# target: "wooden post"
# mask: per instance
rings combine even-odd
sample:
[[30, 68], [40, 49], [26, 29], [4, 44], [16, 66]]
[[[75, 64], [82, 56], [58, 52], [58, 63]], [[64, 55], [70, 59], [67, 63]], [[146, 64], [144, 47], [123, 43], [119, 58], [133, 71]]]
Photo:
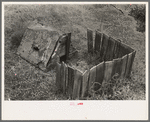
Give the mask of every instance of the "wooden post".
[[122, 69], [121, 73], [121, 77], [124, 78], [125, 76], [126, 68], [128, 57], [128, 55], [126, 55], [122, 57], [122, 64], [121, 69]]
[[60, 74], [61, 68], [61, 64], [57, 63], [56, 66], [56, 85], [59, 90], [61, 87], [61, 78]]
[[96, 66], [95, 66], [91, 68], [90, 71], [89, 84], [88, 86], [89, 90], [93, 89], [92, 86], [93, 84], [96, 80]]
[[73, 90], [74, 80], [74, 68], [73, 68], [69, 66], [68, 67], [68, 83], [67, 94], [68, 94], [71, 99], [72, 97]]
[[82, 74], [79, 70], [75, 70], [74, 83], [73, 90], [73, 94], [72, 98], [75, 99], [79, 99], [80, 95], [80, 90], [82, 82]]
[[114, 61], [109, 61], [105, 62], [105, 70], [104, 77], [104, 81], [108, 82], [112, 77], [110, 76], [112, 76], [112, 72], [114, 63]]
[[101, 47], [100, 56], [102, 59], [104, 61], [107, 49], [108, 43], [108, 41], [109, 37], [107, 35], [103, 34], [102, 44]]
[[[100, 83], [102, 85], [103, 80], [104, 78], [105, 66], [105, 62], [103, 62], [99, 64], [96, 66], [96, 82]], [[100, 88], [96, 85], [94, 89], [96, 91]]]
[[115, 44], [115, 40], [113, 38], [109, 37], [108, 42], [107, 49], [105, 57], [105, 61], [109, 61], [113, 60], [113, 53]]
[[102, 34], [97, 31], [96, 30], [95, 41], [94, 52], [96, 53], [100, 53], [100, 52], [101, 38]]
[[88, 47], [88, 53], [92, 53], [93, 55], [93, 31], [88, 29], [87, 28], [87, 33]]
[[88, 84], [89, 74], [89, 70], [86, 70], [83, 74], [82, 79], [83, 77], [82, 84], [82, 90], [81, 97], [82, 99], [87, 96], [88, 92]]

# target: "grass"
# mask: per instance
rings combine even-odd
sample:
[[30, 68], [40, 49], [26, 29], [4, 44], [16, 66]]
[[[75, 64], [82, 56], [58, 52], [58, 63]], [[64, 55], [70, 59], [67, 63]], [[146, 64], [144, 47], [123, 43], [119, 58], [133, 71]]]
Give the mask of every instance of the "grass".
[[4, 18], [5, 30], [5, 82], [5, 100], [64, 100], [69, 99], [59, 91], [58, 91], [55, 85], [55, 69], [46, 74], [41, 71], [25, 61], [15, 54], [18, 46], [21, 40], [21, 34], [25, 31], [26, 27], [32, 24], [40, 23], [46, 26], [50, 26], [63, 33], [72, 32], [72, 43], [75, 48], [80, 52], [84, 52], [87, 50], [86, 31], [87, 28], [91, 28], [93, 30], [101, 30], [101, 18], [103, 18], [103, 32], [112, 37], [116, 39], [121, 39], [125, 43], [131, 46], [137, 51], [135, 59], [133, 65], [131, 77], [128, 79], [112, 79], [109, 84], [103, 83], [101, 90], [97, 93], [90, 91], [91, 92], [87, 99], [92, 100], [96, 99], [103, 100], [107, 99], [114, 100], [145, 100], [145, 61], [145, 32], [141, 33], [136, 30], [136, 22], [134, 18], [130, 16], [125, 16], [112, 7], [108, 5], [45, 5], [5, 5]]

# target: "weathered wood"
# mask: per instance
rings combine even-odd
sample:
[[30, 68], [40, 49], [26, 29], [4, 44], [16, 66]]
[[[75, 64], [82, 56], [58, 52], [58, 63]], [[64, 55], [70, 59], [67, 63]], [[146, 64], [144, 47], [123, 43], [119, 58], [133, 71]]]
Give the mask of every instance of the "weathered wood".
[[122, 57], [122, 64], [121, 69], [122, 69], [121, 73], [121, 77], [124, 78], [125, 76], [126, 68], [128, 57], [128, 55], [126, 55]]
[[93, 31], [88, 29], [87, 28], [87, 33], [88, 47], [88, 53], [92, 53], [93, 55]]
[[64, 95], [66, 93], [65, 89], [66, 91], [66, 80], [65, 76], [66, 76], [65, 70], [66, 70], [65, 64], [66, 63], [62, 62], [61, 67], [61, 81], [63, 92]]
[[86, 70], [83, 74], [82, 79], [83, 77], [82, 84], [82, 89], [81, 98], [83, 98], [87, 96], [88, 92], [88, 84], [89, 74], [89, 70]]
[[69, 58], [69, 53], [71, 40], [71, 33], [68, 33], [67, 36], [66, 49], [66, 60], [70, 59]]
[[127, 62], [126, 69], [125, 77], [129, 77], [130, 73], [131, 66], [132, 62], [132, 53], [130, 53], [129, 55], [128, 53], [128, 58]]
[[134, 51], [134, 50], [127, 45], [123, 43], [120, 44], [120, 49], [118, 57], [121, 58], [121, 57]]
[[68, 67], [66, 63], [65, 66], [65, 78], [66, 82], [65, 80], [66, 85], [65, 83], [66, 87], [66, 91], [65, 89], [67, 95], [69, 94], [67, 94], [68, 82]]
[[133, 53], [132, 51], [132, 56], [131, 63], [128, 74], [126, 75], [129, 76], [130, 75], [132, 67], [134, 60], [136, 52], [135, 50]]
[[72, 98], [75, 99], [79, 99], [80, 95], [80, 91], [82, 80], [82, 72], [78, 71], [80, 70], [75, 70], [74, 82], [73, 89], [73, 94]]
[[113, 60], [113, 53], [115, 45], [115, 40], [113, 38], [109, 37], [107, 48], [106, 54], [105, 57], [105, 61], [109, 61]]
[[17, 53], [19, 55], [23, 58], [29, 62], [34, 65], [37, 65], [42, 63], [43, 69], [46, 69], [47, 65], [49, 62], [50, 57], [53, 51], [56, 44], [57, 40], [59, 36], [60, 35], [56, 32], [52, 30], [48, 31], [45, 27], [43, 27], [40, 25], [35, 25], [27, 28], [23, 37], [21, 43], [18, 48]]
[[[99, 64], [96, 66], [96, 82], [101, 84], [101, 86], [104, 78], [105, 67], [105, 63], [103, 62]], [[99, 88], [99, 86], [97, 85], [95, 85], [94, 89], [96, 92]]]
[[68, 94], [71, 99], [72, 97], [73, 90], [74, 80], [74, 68], [73, 68], [69, 66], [68, 67], [68, 81], [67, 94]]
[[112, 76], [116, 74], [117, 73], [118, 73], [118, 77], [120, 77], [122, 69], [122, 59], [120, 58], [116, 58], [118, 59], [113, 59], [114, 63], [113, 67]]
[[89, 84], [88, 86], [89, 90], [93, 89], [92, 86], [93, 84], [96, 80], [96, 66], [95, 66], [91, 68], [90, 71]]
[[97, 53], [101, 52], [100, 51], [101, 40], [101, 36], [102, 34], [97, 31], [96, 30], [95, 41], [94, 52]]
[[105, 62], [105, 70], [104, 77], [104, 81], [107, 82], [111, 79], [112, 73], [114, 62], [115, 61], [109, 61]]
[[115, 40], [115, 44], [113, 54], [113, 59], [119, 58], [118, 57], [118, 56], [120, 49], [120, 45], [121, 41], [117, 40]]
[[104, 60], [106, 54], [108, 43], [108, 41], [109, 37], [107, 35], [103, 34], [102, 44], [101, 44], [100, 57], [102, 57], [102, 60]]
[[57, 63], [56, 68], [56, 85], [59, 90], [61, 87], [61, 75], [60, 77], [61, 64]]

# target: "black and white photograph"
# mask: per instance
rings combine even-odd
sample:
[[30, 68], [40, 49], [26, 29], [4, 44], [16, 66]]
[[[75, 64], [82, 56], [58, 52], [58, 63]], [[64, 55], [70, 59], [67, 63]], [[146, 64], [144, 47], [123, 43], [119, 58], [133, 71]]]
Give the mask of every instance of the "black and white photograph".
[[84, 102], [118, 101], [144, 101], [146, 102], [148, 94], [146, 88], [147, 88], [146, 67], [148, 67], [146, 64], [148, 45], [147, 39], [148, 33], [147, 17], [148, 3], [146, 2], [140, 3], [128, 2], [124, 3], [118, 2], [107, 2], [103, 3], [99, 2], [93, 3], [87, 2], [77, 2], [73, 3], [61, 2], [52, 3], [36, 2], [29, 3], [15, 2], [3, 2], [3, 39], [2, 43], [3, 49], [3, 63], [2, 67], [3, 77], [3, 96], [4, 102], [24, 102], [29, 101], [34, 102], [38, 101], [43, 102], [49, 101], [54, 102], [69, 102], [69, 106], [84, 106]]

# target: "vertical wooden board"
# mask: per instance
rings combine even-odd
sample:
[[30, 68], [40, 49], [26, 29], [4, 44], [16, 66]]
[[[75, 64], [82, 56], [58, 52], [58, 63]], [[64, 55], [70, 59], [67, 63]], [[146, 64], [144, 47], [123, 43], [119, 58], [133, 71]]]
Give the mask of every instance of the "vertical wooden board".
[[105, 62], [105, 67], [104, 80], [105, 81], [107, 82], [111, 79], [112, 73], [114, 62], [115, 61], [109, 61]]
[[128, 77], [130, 75], [132, 67], [134, 60], [136, 52], [135, 50], [133, 53], [132, 51], [132, 56], [130, 68], [129, 67]]
[[83, 98], [87, 96], [88, 90], [88, 84], [89, 74], [89, 70], [86, 70], [83, 74], [83, 75], [82, 79], [83, 77], [82, 82], [82, 89], [81, 98]]
[[115, 40], [113, 38], [109, 37], [107, 49], [105, 57], [105, 61], [109, 61], [113, 60], [113, 53], [115, 44]]
[[101, 40], [101, 36], [102, 34], [97, 31], [96, 30], [95, 40], [95, 44], [94, 49], [95, 53], [99, 53], [100, 51]]
[[134, 51], [134, 50], [127, 45], [123, 43], [120, 44], [120, 49], [118, 57], [121, 58], [121, 57]]
[[122, 62], [121, 71], [122, 69], [121, 73], [121, 77], [124, 78], [125, 76], [126, 68], [128, 57], [128, 55], [126, 55], [122, 57]]
[[126, 69], [125, 77], [129, 77], [130, 73], [130, 71], [132, 60], [132, 54], [134, 53], [130, 53], [129, 55], [128, 53], [128, 58], [127, 62]]
[[66, 60], [70, 59], [69, 58], [69, 53], [71, 40], [71, 33], [68, 33], [67, 36], [66, 49]]
[[[102, 81], [103, 83], [105, 68], [104, 70], [105, 66], [105, 63], [103, 62], [99, 64], [96, 66], [96, 82], [101, 84], [102, 86]], [[94, 88], [95, 91], [96, 89], [96, 92], [99, 88], [100, 87], [96, 85]]]
[[59, 90], [61, 87], [61, 75], [60, 77], [61, 64], [57, 63], [56, 68], [56, 85]]
[[66, 76], [65, 70], [66, 70], [65, 64], [66, 63], [62, 62], [61, 69], [61, 80], [63, 92], [64, 95], [66, 91], [65, 92], [66, 88], [66, 80], [65, 76]]
[[88, 47], [88, 53], [92, 53], [93, 55], [93, 31], [88, 29], [87, 28], [87, 33]]
[[89, 83], [88, 87], [89, 89], [88, 90], [94, 89], [92, 87], [93, 84], [96, 80], [96, 66], [95, 66], [91, 68], [90, 71]]
[[109, 37], [107, 35], [103, 34], [102, 44], [101, 45], [100, 56], [102, 59], [103, 61], [107, 50], [108, 42]]
[[115, 40], [115, 44], [113, 54], [113, 59], [119, 58], [118, 57], [118, 55], [120, 50], [120, 46], [121, 42], [119, 40]]
[[[66, 93], [67, 93], [68, 83], [68, 67], [66, 63], [65, 65], [65, 78], [66, 82], [65, 80], [66, 84]], [[67, 94], [67, 95], [68, 95], [69, 94]]]
[[73, 68], [69, 66], [68, 67], [68, 81], [67, 94], [68, 94], [71, 99], [72, 97], [73, 90], [74, 78], [74, 68]]
[[74, 74], [75, 72], [74, 79], [73, 91], [73, 95], [72, 98], [75, 99], [79, 99], [80, 95], [80, 89], [82, 81], [82, 74], [79, 70], [75, 70]]
[[113, 67], [112, 76], [114, 76], [117, 72], [118, 74], [118, 78], [121, 74], [122, 68], [122, 59], [120, 58], [116, 58], [118, 59], [113, 59], [114, 63]]

